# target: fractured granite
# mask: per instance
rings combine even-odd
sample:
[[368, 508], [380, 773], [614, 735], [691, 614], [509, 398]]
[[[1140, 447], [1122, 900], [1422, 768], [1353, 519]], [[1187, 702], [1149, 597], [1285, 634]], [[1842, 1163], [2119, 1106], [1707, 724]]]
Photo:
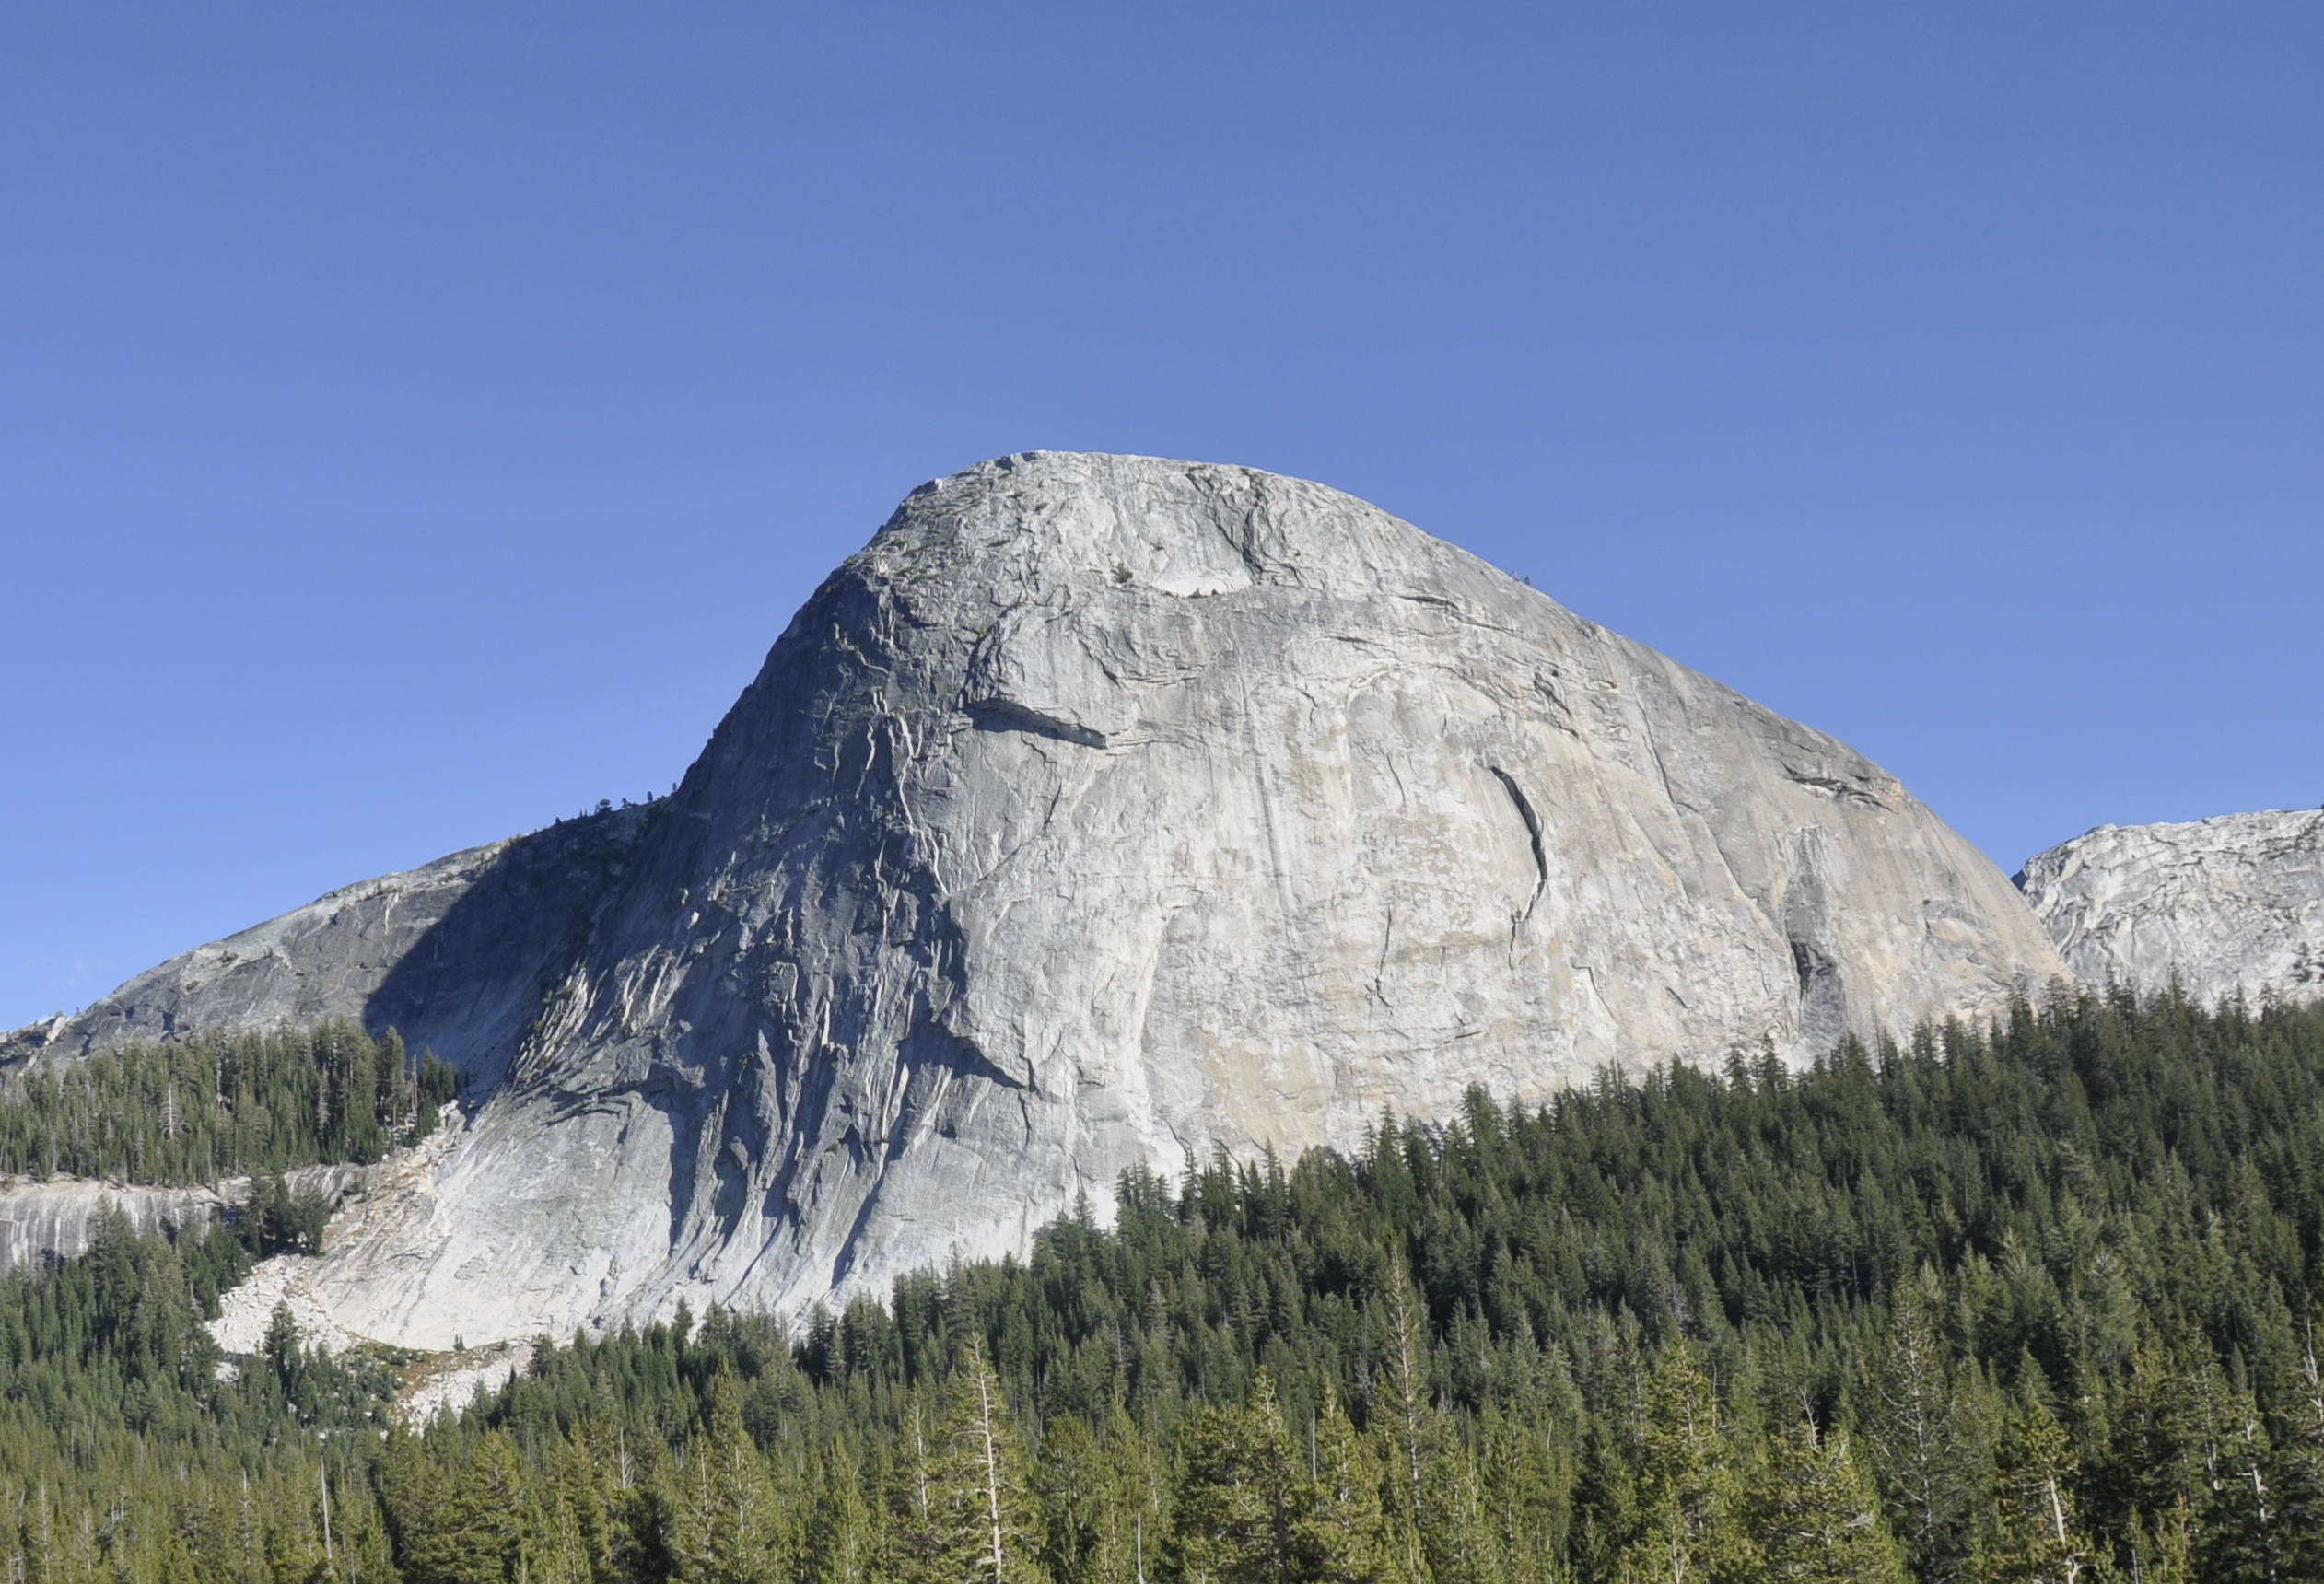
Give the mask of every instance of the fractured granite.
[[[158, 1186], [59, 1175], [0, 1177], [0, 1276], [24, 1264], [76, 1258], [89, 1250], [99, 1217], [118, 1210], [138, 1233], [175, 1236], [237, 1215], [248, 1198], [251, 1178], [230, 1178], [210, 1185]], [[336, 1205], [362, 1187], [368, 1174], [363, 1167], [337, 1165], [298, 1168], [284, 1174], [293, 1194], [318, 1194]]]
[[2255, 1006], [2270, 995], [2294, 1002], [2324, 998], [2324, 810], [2250, 812], [2187, 822], [2097, 828], [2029, 859], [2016, 881], [2076, 977], [2096, 988], [2115, 984], [2154, 995], [2176, 985], [2189, 997], [2210, 1007], [2236, 996]]

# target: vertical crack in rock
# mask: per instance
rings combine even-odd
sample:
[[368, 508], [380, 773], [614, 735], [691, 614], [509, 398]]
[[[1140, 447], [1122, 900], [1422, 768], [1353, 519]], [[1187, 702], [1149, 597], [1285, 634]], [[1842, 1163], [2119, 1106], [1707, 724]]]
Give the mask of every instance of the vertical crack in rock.
[[1849, 1032], [1847, 973], [1836, 947], [1842, 921], [1836, 916], [1833, 896], [1838, 861], [1824, 826], [1817, 824], [1804, 826], [1796, 833], [1791, 879], [1784, 900], [1785, 930], [1798, 989], [1798, 1043], [1817, 1054], [1828, 1050]]
[[1524, 915], [1529, 919], [1548, 886], [1549, 876], [1544, 845], [1543, 825], [1540, 817], [1511, 775], [1499, 766], [1490, 766], [1492, 775], [1498, 778], [1523, 821], [1528, 833], [1530, 849], [1536, 873], [1536, 886]]

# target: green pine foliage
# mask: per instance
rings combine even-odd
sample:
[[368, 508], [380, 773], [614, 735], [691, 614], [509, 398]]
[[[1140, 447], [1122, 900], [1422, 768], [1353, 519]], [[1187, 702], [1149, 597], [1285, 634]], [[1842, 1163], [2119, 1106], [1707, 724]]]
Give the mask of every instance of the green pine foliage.
[[1185, 1419], [1178, 1438], [1176, 1494], [1172, 1547], [1163, 1576], [1188, 1584], [1285, 1584], [1292, 1567], [1294, 1522], [1300, 1514], [1292, 1450], [1269, 1373], [1262, 1367], [1242, 1403], [1200, 1405]]
[[377, 1042], [352, 1025], [335, 1020], [309, 1031], [195, 1037], [187, 1041], [134, 1044], [70, 1064], [34, 1065], [0, 1083], [0, 1172], [44, 1177], [64, 1175], [160, 1185], [189, 1185], [320, 1163], [376, 1161], [393, 1144], [424, 1136], [456, 1089], [455, 1071], [428, 1052], [411, 1057], [393, 1029]]
[[1003, 1386], [973, 1344], [951, 1383], [950, 1401], [933, 1477], [936, 1520], [944, 1543], [945, 1577], [984, 1584], [1036, 1584], [1045, 1578], [1039, 1562], [1045, 1540], [1043, 1514], [1034, 1488], [1034, 1473]]
[[1763, 1556], [1760, 1576], [1771, 1584], [1904, 1583], [1903, 1555], [1891, 1532], [1870, 1480], [1843, 1431], [1822, 1434], [1813, 1420], [1804, 1417], [1769, 1445], [1743, 1525]]
[[797, 1329], [730, 1311], [539, 1345], [517, 1379], [422, 1430], [385, 1432], [370, 1367], [304, 1350], [285, 1313], [263, 1353], [228, 1379], [197, 1319], [256, 1251], [227, 1232], [170, 1245], [112, 1227], [88, 1259], [0, 1282], [0, 1562], [24, 1583], [758, 1584], [762, 1581], [1043, 1584], [1571, 1584], [1771, 1578], [1876, 1584], [2060, 1579], [2324, 1581], [2324, 1376], [2313, 1334], [2324, 1312], [2324, 1011], [2064, 996], [1988, 1030], [1936, 1029], [1899, 1050], [1846, 1046], [1805, 1073], [1765, 1058], [1614, 1076], [1534, 1110], [1472, 1098], [1457, 1119], [1381, 1122], [1357, 1153], [1208, 1163], [1175, 1182], [1126, 1175], [1108, 1227], [1084, 1206], [1044, 1233], [1031, 1257], [919, 1275]]

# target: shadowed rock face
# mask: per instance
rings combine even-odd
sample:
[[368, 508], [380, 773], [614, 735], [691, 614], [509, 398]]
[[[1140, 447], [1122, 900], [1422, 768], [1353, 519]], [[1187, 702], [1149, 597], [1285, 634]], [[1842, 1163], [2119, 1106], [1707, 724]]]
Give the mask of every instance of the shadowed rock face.
[[132, 979], [76, 1018], [55, 1019], [0, 1039], [0, 1063], [68, 1060], [128, 1042], [201, 1031], [239, 1032], [348, 1019], [379, 1032], [395, 1026], [414, 1050], [430, 1046], [481, 1089], [493, 1084], [546, 993], [573, 966], [592, 918], [613, 890], [647, 817], [647, 809], [622, 809], [561, 823], [547, 830], [455, 854], [412, 871], [342, 888], [300, 909], [172, 959]]
[[[1101, 1205], [1127, 1165], [1174, 1171], [1212, 1147], [1351, 1145], [1382, 1109], [1443, 1116], [1469, 1086], [1536, 1097], [1606, 1065], [1774, 1048], [1794, 1059], [1935, 1015], [1981, 1012], [2063, 968], [2022, 901], [1993, 867], [1861, 754], [1587, 622], [1469, 556], [1340, 493], [1247, 470], [1128, 458], [1046, 453], [1002, 460], [923, 487], [803, 607], [673, 797], [579, 842], [598, 857], [542, 868], [538, 908], [487, 882], [519, 853], [487, 848], [415, 936], [366, 926], [380, 962], [346, 978], [372, 1023], [401, 995], [496, 1087], [434, 1174], [333, 1249], [316, 1285], [351, 1329], [420, 1345], [560, 1329], [709, 1299], [793, 1307], [948, 1256], [1015, 1251], [1084, 1190]], [[292, 984], [329, 929], [283, 947]], [[117, 1038], [132, 1014], [57, 1040]]]
[[2237, 994], [2255, 1003], [2269, 994], [2301, 1002], [2324, 997], [2324, 810], [2260, 812], [2139, 827], [2103, 826], [2047, 851], [2028, 862], [2016, 880], [2075, 975], [2096, 988], [2115, 984], [2150, 995], [2177, 984], [2191, 998], [2211, 1006]]

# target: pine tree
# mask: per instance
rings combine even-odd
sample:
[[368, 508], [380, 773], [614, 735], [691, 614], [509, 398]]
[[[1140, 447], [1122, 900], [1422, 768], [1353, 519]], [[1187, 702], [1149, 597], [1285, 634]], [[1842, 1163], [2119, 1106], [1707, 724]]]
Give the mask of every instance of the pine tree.
[[2277, 1449], [2277, 1493], [2285, 1550], [2283, 1565], [2285, 1578], [2300, 1584], [2324, 1584], [2324, 1372], [2311, 1328], [2303, 1348], [2299, 1374], [2281, 1394], [2284, 1406]]
[[949, 1406], [933, 1474], [934, 1506], [948, 1578], [980, 1584], [1031, 1584], [1041, 1579], [1041, 1514], [1026, 1456], [999, 1380], [978, 1348], [972, 1345], [951, 1383]]
[[864, 1584], [875, 1577], [879, 1538], [872, 1512], [864, 1497], [854, 1454], [845, 1441], [833, 1441], [821, 1448], [814, 1465], [813, 1495], [808, 1516], [800, 1576], [805, 1584]]
[[299, 1584], [333, 1584], [333, 1568], [329, 1565], [311, 1513], [304, 1501], [284, 1502], [278, 1490], [269, 1503], [274, 1521], [265, 1525], [264, 1549], [267, 1573], [274, 1580], [293, 1580]]
[[[388, 1512], [395, 1561], [407, 1584], [453, 1584], [463, 1576], [462, 1537], [457, 1532], [450, 1503], [456, 1474], [428, 1456], [421, 1441], [399, 1429], [391, 1433], [380, 1452], [380, 1476]], [[247, 1488], [242, 1506], [248, 1510]]]
[[2213, 1368], [2205, 1370], [2207, 1412], [2203, 1452], [2210, 1492], [2198, 1518], [2198, 1563], [2206, 1584], [2279, 1584], [2283, 1547], [2276, 1493], [2271, 1486], [2271, 1450], [2248, 1393], [2229, 1384]]
[[742, 1424], [738, 1384], [730, 1372], [722, 1371], [712, 1383], [708, 1430], [690, 1444], [671, 1530], [670, 1548], [681, 1584], [771, 1584], [784, 1576], [788, 1560], [780, 1512], [765, 1462]]
[[1109, 1462], [1094, 1434], [1079, 1415], [1066, 1415], [1053, 1422], [1043, 1445], [1039, 1466], [1039, 1487], [1046, 1538], [1045, 1568], [1054, 1584], [1095, 1584], [1104, 1577], [1101, 1563], [1106, 1545], [1114, 1496]]
[[937, 1450], [923, 1392], [916, 1386], [906, 1400], [896, 1435], [887, 1479], [888, 1520], [884, 1532], [883, 1555], [885, 1574], [898, 1584], [952, 1584], [946, 1571], [945, 1532], [937, 1493]]
[[[64, 1559], [60, 1556], [49, 1485], [45, 1479], [37, 1481], [31, 1500], [28, 1502], [19, 1526], [21, 1559], [25, 1584], [64, 1584]], [[247, 1475], [245, 1478], [243, 1511], [248, 1512]], [[234, 1557], [228, 1565], [244, 1559]]]
[[1749, 1527], [1763, 1556], [1761, 1576], [1774, 1584], [1906, 1584], [1902, 1552], [1890, 1533], [1868, 1476], [1853, 1457], [1844, 1431], [1819, 1434], [1814, 1420], [1804, 1417], [1772, 1444], [1750, 1506]]
[[1492, 1506], [1491, 1525], [1509, 1584], [1558, 1584], [1568, 1536], [1571, 1473], [1552, 1449], [1548, 1430], [1533, 1427], [1489, 1403], [1481, 1425], [1479, 1456]]
[[522, 1464], [512, 1437], [503, 1428], [484, 1435], [455, 1478], [448, 1479], [428, 1466], [415, 1446], [398, 1472], [417, 1526], [408, 1531], [399, 1556], [410, 1584], [514, 1584], [530, 1576], [522, 1548], [526, 1492]]
[[545, 1480], [560, 1557], [557, 1571], [573, 1584], [620, 1584], [613, 1517], [600, 1484], [594, 1458], [585, 1432], [578, 1428], [558, 1440], [549, 1455]]
[[1741, 1580], [1754, 1577], [1757, 1558], [1741, 1521], [1741, 1488], [1720, 1422], [1715, 1393], [1697, 1362], [1691, 1344], [1682, 1335], [1667, 1345], [1646, 1377], [1636, 1530], [1617, 1561], [1617, 1577], [1630, 1584], [1693, 1584], [1697, 1581]]
[[2076, 1511], [2072, 1490], [2078, 1462], [2068, 1437], [2048, 1408], [2029, 1398], [2012, 1411], [2004, 1431], [1999, 1459], [1999, 1495], [1991, 1537], [1979, 1544], [1971, 1558], [1970, 1574], [1979, 1584], [2075, 1584], [2098, 1577], [2099, 1556]]
[[2198, 1510], [2210, 1500], [2210, 1483], [2205, 1471], [2205, 1442], [2216, 1415], [2203, 1370], [2185, 1367], [2196, 1350], [2183, 1346], [2176, 1357], [2155, 1336], [2143, 1336], [2111, 1396], [2103, 1465], [2088, 1482], [2096, 1520], [2126, 1521], [2129, 1512], [2164, 1513], [2182, 1504]]
[[1876, 1483], [1912, 1567], [1925, 1578], [1949, 1578], [1967, 1549], [1967, 1523], [1986, 1499], [1991, 1464], [1991, 1413], [1984, 1408], [1983, 1382], [1973, 1370], [1956, 1374], [1946, 1368], [1943, 1345], [1930, 1317], [1943, 1302], [1943, 1287], [1934, 1270], [1924, 1265], [1916, 1280], [1898, 1286], [1874, 1352], [1866, 1386], [1870, 1405], [1862, 1439]]
[[261, 1351], [280, 1388], [284, 1402], [296, 1405], [302, 1401], [306, 1358], [295, 1316], [286, 1300], [278, 1300], [272, 1312]]
[[1642, 1430], [1642, 1413], [1639, 1422], [1619, 1427], [1631, 1432], [1629, 1438], [1622, 1437], [1613, 1415], [1593, 1415], [1584, 1428], [1584, 1442], [1575, 1485], [1575, 1528], [1570, 1552], [1583, 1578], [1609, 1580], [1619, 1576], [1622, 1554], [1641, 1530], [1641, 1519], [1634, 1450], [1625, 1442]]
[[2116, 1569], [2114, 1577], [2126, 1577], [2130, 1584], [2199, 1584], [2193, 1552], [2195, 1524], [2188, 1503], [2182, 1497], [2150, 1525], [2140, 1513], [2131, 1513], [2123, 1543], [2129, 1557], [2127, 1569]]
[[1179, 1478], [1166, 1573], [1183, 1584], [1288, 1584], [1293, 1566], [1291, 1528], [1300, 1505], [1293, 1460], [1268, 1371], [1258, 1370], [1241, 1407], [1204, 1406], [1190, 1416], [1181, 1433]]
[[1384, 1302], [1385, 1348], [1374, 1393], [1377, 1424], [1387, 1470], [1385, 1509], [1402, 1572], [1409, 1578], [1420, 1578], [1425, 1567], [1420, 1516], [1432, 1415], [1427, 1395], [1428, 1341], [1422, 1310], [1408, 1281], [1399, 1270], [1388, 1285]]
[[1431, 1584], [1503, 1584], [1502, 1554], [1493, 1533], [1487, 1500], [1475, 1458], [1458, 1438], [1442, 1434], [1426, 1462], [1419, 1525]]
[[1356, 1432], [1326, 1381], [1325, 1399], [1312, 1425], [1314, 1477], [1292, 1523], [1291, 1543], [1296, 1578], [1310, 1584], [1384, 1584], [1392, 1576], [1389, 1536], [1380, 1497], [1382, 1471], [1367, 1442]]
[[1108, 1584], [1143, 1584], [1158, 1568], [1172, 1485], [1168, 1464], [1172, 1449], [1145, 1433], [1117, 1399], [1109, 1411], [1103, 1439], [1116, 1500], [1109, 1508], [1101, 1549], [1100, 1576]]

